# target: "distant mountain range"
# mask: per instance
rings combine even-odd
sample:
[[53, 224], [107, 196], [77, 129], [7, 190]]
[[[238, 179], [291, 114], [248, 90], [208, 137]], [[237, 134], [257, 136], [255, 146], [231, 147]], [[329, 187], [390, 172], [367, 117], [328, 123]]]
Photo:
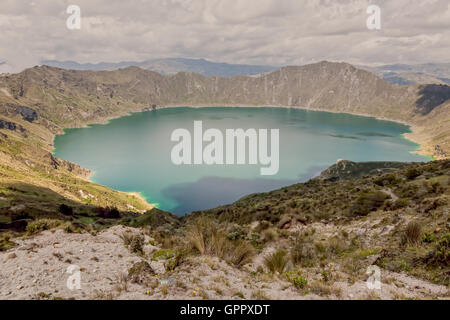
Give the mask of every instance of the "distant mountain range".
[[54, 67], [73, 70], [91, 70], [95, 71], [104, 70], [111, 71], [132, 66], [136, 66], [145, 69], [157, 72], [164, 75], [173, 74], [180, 72], [187, 72], [200, 74], [206, 76], [232, 77], [239, 75], [257, 75], [267, 73], [275, 70], [279, 68], [274, 66], [249, 65], [241, 64], [233, 64], [213, 62], [202, 59], [170, 58], [165, 59], [152, 59], [140, 62], [132, 61], [127, 61], [115, 63], [102, 62], [94, 64], [90, 63], [82, 64], [72, 61], [66, 61], [48, 60], [42, 61], [42, 64]]
[[385, 65], [376, 67], [360, 66], [359, 67], [374, 73], [386, 81], [391, 83], [400, 85], [421, 84], [450, 84], [450, 63], [429, 63], [425, 64], [413, 65], [401, 64]]
[[[281, 67], [272, 66], [220, 63], [200, 59], [172, 58], [165, 59], [152, 59], [140, 62], [134, 61], [126, 61], [115, 63], [102, 62], [94, 64], [90, 63], [83, 64], [73, 61], [66, 61], [48, 60], [42, 61], [42, 64], [65, 69], [76, 70], [111, 71], [134, 66], [144, 69], [154, 71], [164, 75], [175, 74], [179, 72], [187, 72], [199, 74], [206, 76], [231, 77], [239, 75], [258, 75], [268, 73], [278, 69]], [[425, 84], [450, 84], [450, 63], [429, 63], [425, 64], [413, 65], [401, 64], [383, 65], [378, 67], [358, 66], [360, 68], [372, 72], [384, 80], [390, 83], [400, 85]]]

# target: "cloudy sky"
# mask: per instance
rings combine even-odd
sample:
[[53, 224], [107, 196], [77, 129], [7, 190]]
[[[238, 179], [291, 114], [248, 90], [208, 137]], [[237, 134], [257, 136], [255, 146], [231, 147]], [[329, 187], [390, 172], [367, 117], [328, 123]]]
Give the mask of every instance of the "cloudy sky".
[[[153, 58], [176, 57], [201, 58], [220, 62], [278, 65], [304, 64], [322, 60], [341, 61], [359, 64], [450, 62], [450, 0], [230, 0], [50, 0], [0, 0], [0, 72], [17, 72], [48, 59], [71, 60], [84, 63], [129, 61], [139, 61]], [[66, 26], [67, 8], [72, 3], [81, 8], [81, 30], [69, 30]], [[369, 15], [366, 11], [369, 4], [377, 4], [381, 9], [381, 30], [369, 30], [365, 24]]]

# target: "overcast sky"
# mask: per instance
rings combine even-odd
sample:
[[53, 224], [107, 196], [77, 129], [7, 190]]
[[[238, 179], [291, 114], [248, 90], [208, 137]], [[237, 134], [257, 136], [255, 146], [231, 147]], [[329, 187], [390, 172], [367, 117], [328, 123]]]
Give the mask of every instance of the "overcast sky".
[[[47, 59], [70, 60], [85, 63], [129, 61], [139, 61], [154, 58], [174, 57], [203, 58], [219, 62], [276, 65], [299, 65], [323, 60], [342, 61], [358, 64], [416, 63], [433, 62], [450, 62], [450, 0], [214, 0], [60, 0], [0, 0], [0, 62], [0, 72], [17, 72]], [[66, 26], [67, 15], [66, 10], [69, 4], [77, 4], [81, 9], [81, 30], [69, 30]], [[377, 4], [381, 9], [381, 30], [368, 30], [366, 23], [368, 15], [366, 11], [369, 4]]]

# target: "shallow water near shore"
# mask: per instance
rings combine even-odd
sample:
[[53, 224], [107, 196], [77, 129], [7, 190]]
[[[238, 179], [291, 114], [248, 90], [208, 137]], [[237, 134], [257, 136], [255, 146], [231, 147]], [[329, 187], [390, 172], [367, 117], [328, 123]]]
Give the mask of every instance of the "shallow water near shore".
[[[86, 128], [66, 129], [64, 134], [55, 137], [55, 156], [74, 162], [95, 172], [90, 180], [124, 192], [132, 191], [141, 193], [150, 203], [156, 203], [159, 208], [181, 215], [192, 211], [205, 209], [233, 202], [247, 194], [270, 191], [281, 187], [308, 180], [340, 159], [356, 161], [428, 161], [428, 157], [413, 153], [419, 146], [403, 138], [402, 134], [409, 132], [409, 127], [400, 123], [353, 115], [285, 108], [226, 107], [202, 108], [176, 107], [138, 113], [112, 120], [106, 124], [93, 125]], [[260, 176], [261, 165], [174, 165], [171, 160], [171, 150], [176, 143], [169, 140], [174, 129], [183, 128], [193, 131], [193, 123], [197, 120], [203, 121], [203, 129], [216, 128], [223, 132], [227, 129], [279, 129], [280, 139], [280, 170], [275, 176]]]

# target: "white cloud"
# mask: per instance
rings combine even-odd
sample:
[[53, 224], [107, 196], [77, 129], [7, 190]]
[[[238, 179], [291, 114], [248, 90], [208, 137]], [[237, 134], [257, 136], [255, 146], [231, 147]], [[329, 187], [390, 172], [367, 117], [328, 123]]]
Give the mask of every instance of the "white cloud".
[[[36, 64], [45, 59], [72, 60], [84, 62], [135, 60], [164, 57], [193, 57], [234, 63], [277, 64], [301, 64], [323, 60], [339, 60], [354, 63], [396, 63], [449, 62], [450, 44], [450, 5], [448, 0], [380, 0], [376, 1], [358, 0], [139, 0], [135, 1], [109, 0], [33, 1], [15, 0], [0, 0], [2, 11], [0, 15], [0, 61], [7, 61], [0, 68], [0, 72], [16, 72]], [[381, 31], [370, 31], [366, 29], [367, 9], [368, 4], [376, 4], [381, 7], [382, 27]], [[81, 7], [82, 29], [70, 31], [66, 27], [66, 6], [75, 3]]]

